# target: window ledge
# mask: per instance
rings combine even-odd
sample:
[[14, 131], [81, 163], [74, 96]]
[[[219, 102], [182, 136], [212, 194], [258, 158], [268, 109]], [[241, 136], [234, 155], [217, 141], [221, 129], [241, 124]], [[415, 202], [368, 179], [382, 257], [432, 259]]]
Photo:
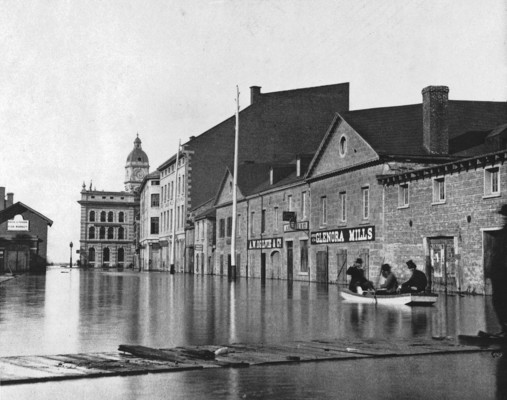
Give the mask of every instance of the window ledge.
[[402, 206], [398, 206], [397, 209], [405, 209], [409, 208], [409, 205], [400, 205]]
[[438, 202], [432, 202], [431, 205], [433, 206], [446, 204], [446, 201], [442, 201]]
[[482, 199], [496, 198], [501, 197], [501, 194], [499, 193], [495, 193], [493, 194], [483, 195]]

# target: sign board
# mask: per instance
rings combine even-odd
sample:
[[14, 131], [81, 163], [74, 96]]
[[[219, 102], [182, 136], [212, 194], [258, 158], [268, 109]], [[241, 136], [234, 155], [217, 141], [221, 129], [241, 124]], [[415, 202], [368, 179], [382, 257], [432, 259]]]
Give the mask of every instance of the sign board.
[[311, 245], [317, 244], [340, 243], [356, 242], [375, 241], [375, 226], [365, 226], [362, 227], [338, 229], [323, 231], [311, 232]]
[[28, 220], [24, 220], [22, 216], [20, 215], [16, 215], [13, 220], [8, 220], [7, 230], [10, 231], [29, 231], [29, 222]]
[[281, 238], [264, 238], [262, 239], [256, 239], [248, 240], [248, 250], [257, 250], [277, 248], [283, 248], [283, 239]]
[[283, 228], [284, 232], [299, 231], [308, 231], [309, 227], [309, 222], [307, 221], [301, 221], [299, 222], [292, 222], [289, 224], [284, 225]]

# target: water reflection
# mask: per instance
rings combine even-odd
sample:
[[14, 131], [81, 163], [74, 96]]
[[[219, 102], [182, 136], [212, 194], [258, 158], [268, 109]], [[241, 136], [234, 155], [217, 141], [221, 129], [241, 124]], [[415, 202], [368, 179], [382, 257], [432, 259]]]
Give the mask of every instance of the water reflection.
[[226, 344], [232, 342], [274, 342], [320, 338], [324, 339], [355, 336], [365, 338], [454, 336], [460, 333], [473, 333], [494, 323], [494, 315], [489, 298], [478, 296], [440, 296], [436, 307], [392, 307], [380, 305], [346, 303], [341, 300], [336, 286], [321, 285], [305, 282], [288, 282], [279, 280], [239, 279], [235, 282], [215, 276], [175, 275], [160, 273], [109, 272], [74, 270], [64, 273], [56, 269], [47, 271], [46, 276], [21, 277], [0, 285], [1, 355], [44, 354], [101, 351], [114, 351], [122, 343], [138, 344], [160, 348], [192, 344]]

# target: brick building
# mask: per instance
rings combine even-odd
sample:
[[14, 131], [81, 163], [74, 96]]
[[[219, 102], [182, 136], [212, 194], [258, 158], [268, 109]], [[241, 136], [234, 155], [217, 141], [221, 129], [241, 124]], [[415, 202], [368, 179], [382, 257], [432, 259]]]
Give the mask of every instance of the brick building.
[[21, 202], [14, 203], [14, 193], [8, 193], [6, 198], [5, 188], [0, 186], [0, 274], [7, 273], [21, 273], [25, 272], [40, 273], [45, 272], [47, 262], [48, 226], [52, 226], [53, 221]]

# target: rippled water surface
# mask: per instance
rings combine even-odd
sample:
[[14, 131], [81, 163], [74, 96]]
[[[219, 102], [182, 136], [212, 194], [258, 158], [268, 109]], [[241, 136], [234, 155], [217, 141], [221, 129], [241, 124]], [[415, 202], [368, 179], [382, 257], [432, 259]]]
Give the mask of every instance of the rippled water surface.
[[[294, 340], [351, 337], [376, 338], [426, 338], [497, 329], [489, 298], [478, 296], [441, 296], [435, 307], [388, 307], [354, 304], [341, 301], [338, 287], [303, 282], [269, 281], [262, 285], [259, 279], [241, 279], [234, 283], [220, 277], [154, 273], [86, 271], [53, 268], [44, 276], [22, 276], [0, 285], [0, 356], [115, 351], [119, 344], [137, 344], [161, 348], [190, 344], [225, 344], [235, 342], [278, 342]], [[494, 360], [488, 352], [476, 354], [327, 362], [230, 370], [224, 369], [96, 379], [0, 387], [0, 398], [106, 398], [136, 399], [165, 398], [208, 398], [212, 399], [259, 398], [293, 399], [370, 398], [501, 398], [501, 382], [507, 379], [503, 358]]]

